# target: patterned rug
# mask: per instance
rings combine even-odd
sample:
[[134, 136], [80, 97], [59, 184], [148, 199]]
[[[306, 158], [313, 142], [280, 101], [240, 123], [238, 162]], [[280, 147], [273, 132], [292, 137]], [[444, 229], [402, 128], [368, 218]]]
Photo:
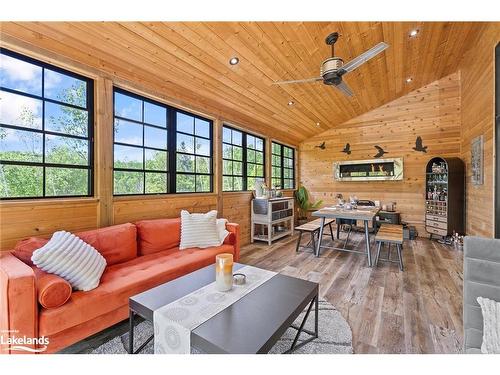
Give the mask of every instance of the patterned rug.
[[[352, 332], [347, 322], [342, 316], [331, 304], [323, 300], [319, 300], [319, 338], [312, 341], [295, 351], [294, 354], [353, 354], [352, 341]], [[123, 334], [113, 337], [99, 346], [89, 352], [92, 354], [126, 354], [128, 343], [128, 332]], [[147, 321], [143, 321], [135, 327], [134, 336], [134, 342], [137, 347], [151, 336], [153, 329], [153, 324]], [[274, 354], [282, 353], [289, 349], [296, 334], [296, 330], [289, 328], [282, 337], [273, 347], [269, 353]], [[305, 328], [312, 331], [314, 330], [314, 311], [311, 311], [308, 320], [305, 325]], [[150, 342], [141, 352], [141, 354], [153, 354], [153, 342]], [[299, 315], [294, 324], [299, 326], [302, 321], [305, 311]], [[299, 339], [299, 343], [309, 337], [306, 333], [302, 333]], [[201, 354], [193, 348], [192, 354]]]

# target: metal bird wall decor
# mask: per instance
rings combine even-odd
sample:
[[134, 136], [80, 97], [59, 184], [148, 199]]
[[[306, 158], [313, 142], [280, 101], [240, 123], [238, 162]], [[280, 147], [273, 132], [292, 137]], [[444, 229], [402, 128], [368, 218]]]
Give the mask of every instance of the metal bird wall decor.
[[374, 154], [374, 158], [378, 158], [382, 157], [385, 153], [389, 153], [385, 151], [384, 152], [383, 148], [378, 145], [373, 146], [378, 150], [378, 152], [375, 156]]
[[323, 142], [319, 145], [315, 146], [316, 148], [320, 148], [322, 150], [326, 149], [326, 147], [325, 142]]
[[413, 147], [413, 150], [420, 152], [426, 153], [427, 151], [428, 146], [423, 146], [423, 142], [421, 137], [419, 135], [416, 139], [415, 143], [415, 147]]
[[345, 145], [343, 150], [342, 151], [342, 152], [348, 154], [346, 155], [350, 155], [351, 154], [350, 145], [349, 143], [345, 143], [347, 144]]

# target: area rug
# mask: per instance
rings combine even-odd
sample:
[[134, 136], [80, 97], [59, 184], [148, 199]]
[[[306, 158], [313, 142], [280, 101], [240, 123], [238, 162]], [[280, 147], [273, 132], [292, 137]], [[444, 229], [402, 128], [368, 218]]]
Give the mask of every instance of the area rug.
[[[319, 300], [319, 338], [312, 341], [296, 350], [293, 354], [353, 354], [352, 341], [352, 333], [350, 327], [347, 322], [342, 316], [331, 304], [324, 300]], [[126, 354], [128, 345], [128, 331], [127, 333], [111, 338], [90, 352], [92, 354]], [[134, 337], [135, 345], [138, 346], [150, 337], [153, 331], [153, 326], [151, 322], [144, 321], [135, 326]], [[273, 347], [269, 353], [274, 354], [282, 353], [289, 349], [297, 331], [291, 328], [289, 328], [282, 337]], [[314, 330], [314, 311], [311, 311], [309, 318], [305, 325], [305, 328], [312, 331]], [[153, 354], [153, 342], [150, 342], [141, 352], [141, 354]], [[302, 321], [305, 311], [299, 315], [294, 324], [298, 326]], [[306, 339], [310, 336], [302, 332], [298, 342]], [[193, 348], [192, 354], [201, 354]]]

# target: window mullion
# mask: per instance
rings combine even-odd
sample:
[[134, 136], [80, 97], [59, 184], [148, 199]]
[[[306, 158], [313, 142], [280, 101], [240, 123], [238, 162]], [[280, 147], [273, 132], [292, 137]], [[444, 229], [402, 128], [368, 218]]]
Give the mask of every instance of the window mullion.
[[247, 173], [248, 167], [247, 162], [247, 133], [242, 133], [242, 189], [243, 191], [247, 191], [247, 185], [248, 187], [247, 180], [248, 178]]

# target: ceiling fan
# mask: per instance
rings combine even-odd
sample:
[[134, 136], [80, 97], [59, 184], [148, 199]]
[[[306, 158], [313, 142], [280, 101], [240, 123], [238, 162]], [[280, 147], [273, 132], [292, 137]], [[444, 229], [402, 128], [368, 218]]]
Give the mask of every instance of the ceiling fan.
[[389, 47], [389, 45], [383, 42], [381, 42], [345, 64], [344, 64], [342, 59], [334, 56], [334, 46], [340, 36], [337, 31], [327, 36], [326, 41], [325, 39], [326, 44], [331, 46], [332, 56], [324, 61], [322, 63], [320, 69], [320, 77], [299, 80], [279, 81], [272, 83], [278, 85], [301, 83], [307, 83], [321, 81], [325, 84], [334, 86], [348, 96], [352, 96], [354, 95], [351, 89], [342, 79], [343, 75], [354, 70]]

